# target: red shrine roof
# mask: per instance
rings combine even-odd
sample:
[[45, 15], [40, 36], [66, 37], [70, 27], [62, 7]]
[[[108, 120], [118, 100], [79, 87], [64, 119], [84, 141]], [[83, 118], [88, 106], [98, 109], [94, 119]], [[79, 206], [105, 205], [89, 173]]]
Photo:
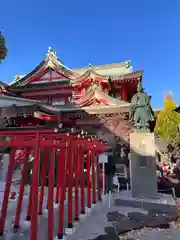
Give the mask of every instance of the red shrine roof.
[[51, 70], [56, 72], [61, 78], [62, 79], [70, 79], [75, 77], [76, 75], [74, 72], [64, 65], [62, 63], [58, 58], [56, 55], [56, 53], [52, 51], [49, 51], [44, 60], [32, 71], [26, 75], [16, 75], [16, 76], [11, 86], [24, 86], [31, 82], [32, 80], [41, 78], [41, 76], [43, 76]]
[[32, 113], [34, 117], [43, 119], [48, 120], [54, 120], [58, 119], [55, 117], [59, 116], [64, 113], [87, 114], [93, 115], [95, 114], [99, 115], [100, 114], [121, 113], [125, 112], [127, 113], [131, 110], [131, 105], [132, 104], [121, 101], [120, 100], [118, 104], [111, 105], [101, 104], [100, 108], [99, 105], [92, 104], [91, 106], [87, 107], [80, 107], [80, 106], [76, 104], [72, 104], [61, 106], [57, 106], [55, 107], [49, 104], [42, 103], [41, 101], [25, 99], [26, 98], [20, 98], [8, 96], [0, 96], [0, 116], [3, 117], [14, 117], [17, 115], [32, 115]]
[[[142, 71], [133, 72], [131, 60], [116, 64], [108, 64], [101, 66], [95, 66], [89, 65], [87, 68], [71, 69], [65, 66], [57, 56], [55, 51], [49, 49], [49, 50], [44, 59], [33, 71], [25, 75], [17, 75], [12, 84], [6, 86], [0, 83], [2, 93], [8, 98], [0, 99], [5, 102], [0, 107], [8, 107], [15, 105], [17, 106], [20, 111], [24, 112], [23, 107], [28, 106], [35, 106], [38, 110], [51, 115], [59, 115], [60, 112], [79, 111], [84, 111], [90, 114], [99, 114], [129, 112], [131, 108], [131, 104], [130, 103], [118, 100], [108, 95], [102, 88], [108, 89], [110, 80], [116, 84], [120, 84], [126, 81], [133, 81], [135, 86], [142, 75]], [[48, 93], [48, 87], [52, 88], [52, 84], [59, 87], [60, 84], [63, 88], [70, 88], [71, 93], [73, 91], [75, 96], [71, 104], [63, 106], [55, 106], [38, 101], [28, 100], [24, 98], [19, 98], [15, 96], [24, 96], [28, 97], [28, 91], [33, 92], [31, 88], [34, 88], [37, 93], [43, 89], [46, 90], [44, 94]], [[75, 91], [80, 89], [78, 95]], [[63, 91], [69, 91], [68, 89], [64, 89]], [[11, 99], [6, 96], [12, 96]], [[42, 87], [45, 83], [45, 88]], [[7, 101], [9, 105], [7, 106]]]
[[103, 76], [112, 76], [110, 75], [118, 76], [128, 74], [133, 72], [133, 69], [131, 61], [123, 61], [125, 62], [110, 64], [101, 65], [97, 66], [91, 66], [93, 65], [89, 64], [88, 68], [76, 68], [72, 70], [79, 75], [81, 75], [85, 74], [88, 69], [91, 68], [92, 68], [94, 72], [98, 75]]
[[55, 52], [50, 49], [49, 50], [44, 59], [34, 70], [29, 73], [25, 75], [16, 75], [14, 81], [9, 87], [11, 89], [28, 87], [31, 85], [43, 83], [47, 83], [51, 82], [52, 83], [57, 82], [60, 84], [76, 86], [81, 86], [82, 82], [84, 84], [87, 80], [87, 84], [89, 85], [89, 81], [94, 82], [108, 83], [108, 78], [110, 77], [112, 81], [121, 82], [128, 80], [134, 80], [134, 79], [138, 80], [142, 75], [142, 71], [133, 72], [132, 64], [131, 61], [126, 61], [121, 63], [115, 64], [108, 64], [100, 66], [94, 66], [90, 65], [86, 68], [71, 69], [64, 65], [57, 57]]
[[[128, 110], [124, 111], [129, 113], [129, 109], [131, 105], [130, 103], [123, 101], [118, 100], [110, 96], [103, 91], [99, 86], [100, 85], [91, 85], [83, 94], [80, 98], [80, 99], [75, 101], [77, 105], [84, 109], [92, 110], [94, 111], [95, 109], [100, 111], [100, 108], [105, 108], [106, 110], [114, 107], [117, 108], [127, 108]], [[117, 112], [117, 109], [116, 110]]]

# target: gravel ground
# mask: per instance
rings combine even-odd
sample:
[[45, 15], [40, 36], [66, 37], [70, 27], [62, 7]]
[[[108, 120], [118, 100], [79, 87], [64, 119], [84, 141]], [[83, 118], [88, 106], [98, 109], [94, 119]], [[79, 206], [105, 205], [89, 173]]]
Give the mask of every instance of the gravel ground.
[[[99, 235], [105, 233], [104, 231], [104, 227], [108, 225], [110, 225], [107, 221], [106, 214], [111, 211], [118, 211], [122, 214], [127, 215], [128, 212], [141, 212], [147, 214], [147, 211], [141, 209], [129, 207], [119, 206], [118, 207], [112, 204], [111, 204], [109, 209], [109, 205], [108, 200], [106, 197], [103, 202], [98, 204], [97, 205], [93, 210], [90, 216], [88, 216], [78, 229], [73, 235], [67, 237], [67, 240], [89, 240], [93, 239]], [[144, 229], [132, 231], [124, 235], [119, 236], [120, 240], [126, 239], [131, 240], [166, 240], [170, 239], [175, 240], [179, 240], [180, 238], [180, 229], [174, 228], [166, 230], [160, 229], [154, 229], [142, 228]], [[112, 201], [113, 203], [113, 199], [112, 197]]]
[[121, 240], [124, 239], [129, 239], [127, 238], [134, 240], [179, 240], [180, 238], [180, 229], [161, 229], [149, 229], [145, 228], [140, 230], [134, 231], [132, 231], [127, 234], [123, 237], [120, 237]]

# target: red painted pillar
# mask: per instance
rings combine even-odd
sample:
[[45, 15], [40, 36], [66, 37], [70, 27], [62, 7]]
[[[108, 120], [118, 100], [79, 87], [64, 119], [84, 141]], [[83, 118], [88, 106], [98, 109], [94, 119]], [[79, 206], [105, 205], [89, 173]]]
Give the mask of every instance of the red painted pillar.
[[38, 191], [39, 173], [40, 153], [40, 149], [39, 145], [40, 141], [39, 137], [39, 133], [37, 133], [36, 136], [36, 146], [34, 152], [34, 157], [32, 175], [32, 182], [31, 180], [32, 188], [31, 205], [31, 227], [30, 236], [30, 240], [37, 240], [38, 224], [38, 220], [37, 216], [38, 212]]
[[79, 219], [79, 167], [80, 169], [79, 164], [80, 163], [79, 156], [79, 144], [76, 148], [75, 146], [75, 157], [74, 161], [75, 160], [74, 164], [75, 168], [75, 221], [78, 221]]
[[24, 188], [27, 175], [28, 171], [28, 167], [29, 153], [31, 151], [27, 150], [26, 153], [24, 160], [24, 164], [21, 172], [21, 177], [20, 188], [18, 201], [17, 206], [16, 212], [14, 225], [14, 229], [18, 230], [17, 229], [19, 228], [20, 217], [22, 206], [23, 199], [24, 193]]
[[98, 192], [98, 200], [101, 201], [102, 200], [101, 191], [101, 174], [99, 161], [99, 157], [97, 154], [97, 159], [96, 163], [97, 169], [97, 178]]
[[[67, 146], [69, 146], [68, 142], [66, 142], [66, 146], [65, 159], [66, 159], [65, 164], [65, 170], [66, 176], [65, 181], [66, 193], [68, 191], [67, 187], [68, 189], [68, 163], [69, 151], [69, 147]], [[67, 198], [67, 194], [65, 194], [65, 201]]]
[[87, 152], [86, 166], [87, 164], [87, 207], [90, 208], [91, 208], [91, 178], [90, 174], [91, 160], [91, 152], [89, 149]]
[[124, 82], [121, 86], [121, 100], [126, 101], [127, 101], [127, 92], [126, 85]]
[[26, 221], [30, 221], [31, 219], [31, 212], [32, 198], [32, 176], [31, 174], [30, 185], [29, 198], [28, 205], [28, 209], [26, 219]]
[[57, 152], [58, 154], [58, 159], [57, 174], [56, 189], [55, 203], [58, 204], [59, 203], [60, 189], [60, 184], [61, 170], [61, 166], [62, 162], [61, 157], [61, 152]]
[[30, 185], [31, 183], [29, 195], [28, 208], [26, 219], [26, 221], [30, 221], [31, 219], [31, 211], [32, 197], [32, 175], [31, 177], [31, 181]]
[[55, 150], [56, 149], [52, 148], [50, 154], [49, 175], [48, 173], [48, 240], [53, 240], [53, 239], [54, 233], [53, 235], [54, 229], [54, 184], [55, 166]]
[[81, 194], [80, 193], [81, 197], [81, 214], [85, 214], [85, 208], [84, 193], [84, 150], [82, 145], [80, 145], [79, 148], [80, 165], [80, 175], [79, 173], [80, 177], [80, 180]]
[[0, 225], [0, 236], [2, 236], [4, 231], [5, 222], [6, 218], [8, 204], [10, 189], [11, 187], [12, 177], [15, 161], [15, 150], [13, 149], [11, 149], [10, 157], [9, 162], [7, 175], [5, 188], [4, 192], [4, 196], [1, 210]]
[[96, 183], [95, 168], [95, 153], [93, 149], [91, 152], [91, 157], [92, 155], [91, 159], [92, 163], [91, 162], [92, 176], [92, 182], [91, 180], [92, 184], [92, 203], [95, 204], [96, 202]]
[[43, 210], [42, 211], [43, 206], [44, 194], [44, 188], [46, 184], [47, 170], [48, 156], [48, 152], [49, 151], [45, 150], [44, 151], [43, 158], [44, 156], [43, 163], [42, 173], [41, 188], [40, 196], [39, 205], [39, 215], [41, 215]]
[[[104, 183], [104, 190], [106, 194], [107, 191], [107, 186], [106, 175], [105, 168], [103, 173]], [[104, 193], [103, 192], [103, 194], [104, 194]]]
[[66, 168], [67, 154], [68, 150], [67, 148], [65, 149], [61, 149], [61, 159], [58, 159], [61, 161], [60, 176], [60, 197], [59, 214], [59, 219], [58, 230], [58, 234], [57, 238], [59, 239], [63, 239], [64, 227], [64, 204], [66, 192]]
[[73, 162], [74, 158], [73, 153], [73, 145], [72, 147], [73, 143], [71, 142], [69, 142], [68, 147], [68, 160], [67, 158], [68, 164], [67, 162], [68, 166], [68, 228], [73, 228], [73, 215], [72, 211], [73, 211], [72, 207], [73, 201], [73, 193], [72, 195], [73, 187]]

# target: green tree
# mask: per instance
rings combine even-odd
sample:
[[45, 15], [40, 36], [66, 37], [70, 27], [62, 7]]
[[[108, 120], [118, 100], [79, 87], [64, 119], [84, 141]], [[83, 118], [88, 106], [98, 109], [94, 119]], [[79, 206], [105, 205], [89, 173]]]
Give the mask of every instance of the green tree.
[[164, 109], [157, 115], [155, 131], [160, 137], [170, 143], [174, 146], [177, 147], [180, 143], [180, 134], [179, 130], [180, 118], [180, 114], [175, 111], [176, 107], [176, 105], [172, 98], [170, 94], [168, 94], [165, 98], [164, 105]]
[[1, 62], [1, 61], [5, 59], [7, 55], [7, 51], [5, 39], [1, 31], [0, 32], [0, 64]]

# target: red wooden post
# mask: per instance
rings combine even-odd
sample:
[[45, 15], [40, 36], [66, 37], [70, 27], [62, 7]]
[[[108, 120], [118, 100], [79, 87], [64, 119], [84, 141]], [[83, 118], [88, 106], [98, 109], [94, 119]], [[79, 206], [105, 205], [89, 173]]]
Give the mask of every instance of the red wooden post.
[[90, 208], [91, 208], [91, 178], [90, 174], [91, 160], [91, 152], [89, 149], [87, 152], [86, 166], [87, 164], [87, 207]]
[[96, 162], [97, 166], [96, 164], [97, 168], [97, 178], [98, 192], [98, 200], [101, 201], [102, 200], [101, 191], [101, 177], [100, 166], [99, 161], [99, 157], [97, 154], [97, 161]]
[[57, 205], [59, 203], [60, 189], [61, 174], [62, 162], [63, 161], [62, 158], [61, 154], [62, 156], [62, 151], [58, 152], [58, 162], [57, 177], [56, 190], [56, 194], [55, 201]]
[[91, 152], [91, 156], [92, 164], [91, 162], [92, 174], [92, 203], [95, 204], [96, 202], [96, 183], [95, 168], [95, 153], [93, 149]]
[[53, 148], [50, 153], [50, 158], [48, 181], [48, 240], [53, 240], [54, 224], [54, 191], [54, 182], [55, 164], [55, 149]]
[[125, 83], [124, 82], [121, 86], [121, 100], [126, 101], [127, 101], [127, 88]]
[[5, 188], [4, 192], [4, 196], [2, 206], [1, 212], [0, 225], [0, 236], [2, 236], [4, 231], [5, 222], [6, 218], [8, 204], [10, 189], [11, 187], [12, 177], [15, 161], [15, 150], [13, 149], [11, 149], [10, 157], [9, 162], [7, 175]]
[[28, 208], [26, 219], [26, 221], [30, 221], [31, 219], [31, 211], [32, 197], [32, 175], [31, 177], [31, 181], [30, 185], [31, 183], [29, 195]]
[[24, 188], [27, 175], [28, 169], [29, 152], [31, 152], [28, 150], [30, 149], [26, 150], [26, 154], [25, 156], [24, 163], [21, 173], [21, 177], [20, 188], [18, 201], [17, 206], [15, 220], [14, 225], [14, 229], [18, 229], [19, 227], [20, 217], [22, 206], [24, 192]]
[[[66, 142], [66, 146], [65, 159], [66, 159], [65, 164], [65, 175], [66, 173], [65, 182], [66, 191], [67, 193], [68, 179], [68, 163], [69, 153], [68, 142]], [[65, 195], [65, 200], [66, 200], [68, 196], [67, 195], [66, 193]]]
[[75, 154], [74, 158], [75, 157], [74, 161], [75, 171], [75, 221], [78, 221], [79, 219], [79, 161], [80, 163], [79, 158], [79, 146], [78, 146], [73, 150], [75, 150]]
[[38, 212], [38, 191], [39, 173], [40, 153], [40, 149], [39, 145], [40, 145], [39, 137], [39, 133], [37, 133], [36, 136], [36, 143], [34, 151], [34, 157], [32, 175], [32, 183], [31, 181], [32, 187], [31, 204], [31, 225], [30, 240], [37, 240], [38, 224], [38, 220], [37, 216]]
[[80, 160], [80, 178], [81, 194], [81, 214], [85, 214], [85, 209], [84, 194], [84, 150], [82, 145], [80, 145], [79, 152], [80, 150], [79, 154]]
[[73, 188], [73, 159], [74, 161], [73, 150], [72, 152], [73, 148], [72, 143], [69, 143], [68, 147], [69, 149], [68, 154], [69, 152], [68, 157], [68, 228], [73, 228], [73, 216], [72, 212], [73, 196], [72, 192]]
[[104, 170], [103, 174], [104, 182], [104, 191], [106, 191], [102, 194], [106, 194], [107, 190], [107, 184], [106, 177], [106, 173], [105, 169], [102, 170]]
[[44, 188], [46, 184], [47, 171], [48, 155], [48, 151], [46, 150], [44, 150], [43, 159], [44, 157], [43, 162], [42, 176], [41, 187], [40, 197], [39, 204], [39, 215], [41, 215], [43, 210], [42, 211], [43, 206], [44, 194]]
[[[28, 209], [26, 219], [26, 221], [30, 221], [31, 219], [31, 212], [32, 198], [32, 175], [31, 173], [30, 186], [29, 196], [28, 205]], [[34, 159], [33, 160], [34, 162]]]
[[61, 161], [60, 178], [60, 198], [59, 213], [59, 217], [58, 234], [58, 239], [63, 239], [64, 225], [64, 204], [66, 192], [66, 169], [67, 153], [68, 149], [66, 148], [61, 150], [61, 159], [58, 159]]

